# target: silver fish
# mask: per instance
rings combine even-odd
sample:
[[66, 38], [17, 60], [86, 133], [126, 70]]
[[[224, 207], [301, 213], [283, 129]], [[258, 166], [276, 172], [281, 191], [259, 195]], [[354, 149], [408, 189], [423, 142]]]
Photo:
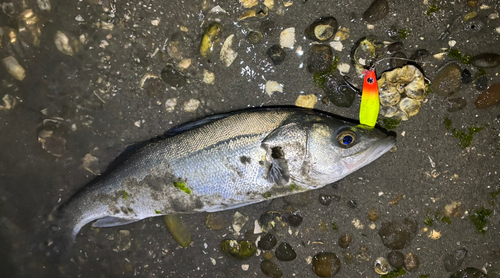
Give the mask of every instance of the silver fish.
[[339, 119], [322, 112], [296, 108], [260, 108], [211, 117], [171, 130], [172, 136], [142, 147], [116, 167], [83, 188], [51, 215], [57, 224], [53, 227], [56, 234], [52, 241], [51, 254], [58, 254], [68, 251], [80, 229], [86, 224], [95, 220], [93, 227], [109, 227], [127, 224], [146, 218], [162, 215], [208, 211], [212, 212], [231, 209], [307, 190], [317, 189], [340, 179], [377, 159], [394, 146], [396, 137], [388, 136], [378, 129], [371, 129]]

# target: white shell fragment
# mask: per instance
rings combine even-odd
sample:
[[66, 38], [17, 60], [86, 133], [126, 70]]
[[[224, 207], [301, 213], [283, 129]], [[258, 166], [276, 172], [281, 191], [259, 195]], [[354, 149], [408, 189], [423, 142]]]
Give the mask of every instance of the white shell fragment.
[[184, 105], [183, 110], [186, 112], [192, 112], [196, 111], [199, 107], [200, 103], [200, 101], [195, 99], [191, 99], [188, 101], [184, 102]]
[[215, 78], [215, 74], [205, 69], [204, 68], [203, 77], [203, 82], [207, 84], [214, 84]]
[[287, 48], [291, 49], [294, 47], [295, 39], [295, 28], [291, 27], [282, 31], [280, 35], [280, 46], [283, 48]]
[[317, 102], [317, 98], [314, 94], [310, 94], [308, 95], [299, 95], [296, 101], [295, 105], [299, 107], [308, 108], [312, 109], [315, 105]]
[[60, 31], [57, 31], [55, 37], [54, 41], [56, 46], [59, 51], [67, 55], [72, 56], [76, 53], [75, 52], [72, 47], [71, 48], [69, 37], [68, 39], [67, 35]]
[[389, 264], [387, 260], [383, 257], [380, 257], [376, 259], [374, 263], [374, 271], [378, 274], [383, 275], [388, 273], [389, 271]]
[[264, 3], [263, 4], [267, 7], [272, 10], [274, 7], [274, 0], [264, 0]]
[[332, 41], [331, 43], [330, 41], [330, 46], [335, 50], [341, 52], [343, 50], [343, 46], [342, 42], [338, 41]]
[[10, 95], [8, 94], [7, 94], [2, 98], [3, 104], [0, 105], [0, 110], [9, 110], [15, 107], [16, 103], [16, 99]]
[[99, 175], [100, 174], [99, 165], [99, 159], [91, 154], [89, 153], [87, 153], [82, 160], [83, 163], [82, 166], [84, 169], [95, 175]]
[[239, 233], [243, 227], [249, 219], [249, 218], [242, 214], [238, 212], [236, 212], [233, 217], [233, 221], [232, 226], [233, 230], [237, 233]]
[[9, 73], [10, 74], [16, 79], [20, 81], [22, 81], [25, 77], [25, 71], [24, 69], [13, 56], [9, 56], [3, 59], [3, 63]]
[[341, 75], [345, 75], [349, 73], [350, 69], [350, 65], [346, 63], [342, 63], [338, 65], [338, 69]]
[[170, 113], [174, 111], [175, 109], [176, 104], [177, 106], [177, 98], [170, 98], [172, 99], [167, 99], [165, 102], [165, 107], [166, 111]]
[[51, 7], [50, 1], [48, 0], [37, 0], [37, 4], [40, 10], [46, 11], [50, 11]]
[[238, 53], [232, 49], [233, 37], [234, 39], [234, 34], [231, 34], [231, 35], [227, 37], [224, 43], [220, 52], [220, 58], [224, 63], [227, 68], [231, 65], [238, 55]]
[[272, 80], [268, 80], [265, 85], [265, 92], [270, 96], [275, 92], [283, 92], [283, 84], [281, 84], [277, 82]]
[[257, 0], [241, 0], [239, 1], [243, 7], [244, 8], [250, 8], [257, 5], [260, 2]]

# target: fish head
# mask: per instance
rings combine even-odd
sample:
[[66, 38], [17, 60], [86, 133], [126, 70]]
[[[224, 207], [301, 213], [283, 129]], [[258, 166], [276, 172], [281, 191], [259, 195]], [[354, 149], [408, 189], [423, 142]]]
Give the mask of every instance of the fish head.
[[378, 129], [334, 119], [328, 119], [330, 120], [314, 123], [309, 130], [307, 142], [307, 156], [303, 170], [304, 175], [308, 177], [308, 183], [310, 187], [317, 188], [334, 182], [341, 179], [346, 176], [372, 162], [391, 149], [396, 144], [396, 138], [385, 133]]

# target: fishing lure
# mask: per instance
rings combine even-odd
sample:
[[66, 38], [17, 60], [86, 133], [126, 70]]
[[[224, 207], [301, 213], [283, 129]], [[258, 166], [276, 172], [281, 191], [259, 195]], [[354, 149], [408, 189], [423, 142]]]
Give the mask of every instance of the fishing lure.
[[379, 91], [375, 71], [374, 67], [372, 67], [368, 70], [364, 69], [363, 74], [364, 78], [360, 110], [359, 119], [361, 124], [370, 127], [374, 127], [377, 121], [378, 116], [380, 107], [379, 96]]

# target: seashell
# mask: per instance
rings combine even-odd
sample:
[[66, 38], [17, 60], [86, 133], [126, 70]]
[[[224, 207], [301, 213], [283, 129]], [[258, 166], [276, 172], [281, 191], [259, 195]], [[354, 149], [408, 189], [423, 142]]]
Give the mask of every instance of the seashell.
[[25, 77], [25, 71], [24, 69], [13, 56], [9, 56], [3, 59], [3, 63], [9, 73], [10, 74], [16, 79], [20, 81], [22, 81]]
[[388, 273], [389, 271], [388, 265], [388, 261], [383, 257], [380, 257], [376, 259], [374, 263], [374, 271], [377, 273], [381, 275], [384, 275]]
[[398, 105], [400, 110], [405, 112], [408, 116], [409, 117], [415, 116], [419, 112], [420, 108], [421, 105], [419, 101], [409, 98], [403, 98]]

